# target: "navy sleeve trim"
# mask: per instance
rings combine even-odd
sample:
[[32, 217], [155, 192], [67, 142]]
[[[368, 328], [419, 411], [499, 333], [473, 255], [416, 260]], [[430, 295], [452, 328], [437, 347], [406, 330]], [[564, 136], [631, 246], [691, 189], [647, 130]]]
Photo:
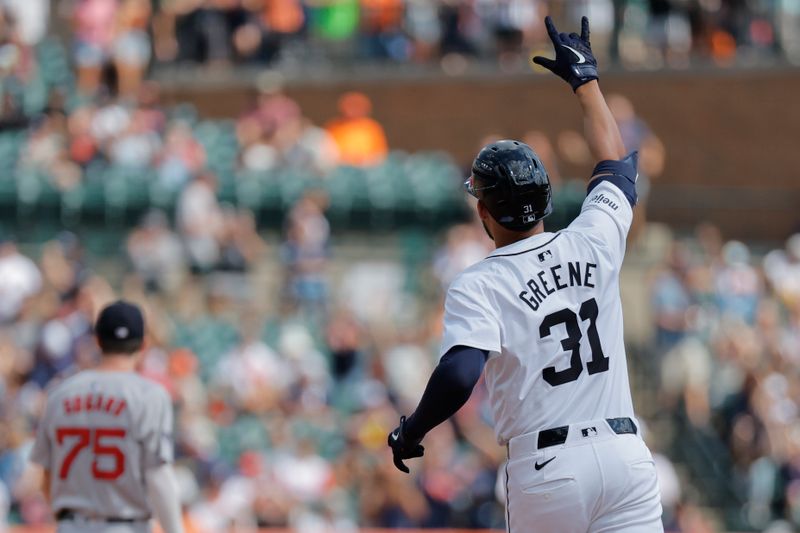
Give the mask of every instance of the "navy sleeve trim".
[[422, 398], [415, 412], [406, 419], [405, 434], [412, 440], [422, 439], [429, 431], [455, 414], [467, 401], [479, 379], [489, 355], [488, 351], [460, 345], [452, 348], [443, 356], [432, 374]]
[[608, 160], [602, 161], [597, 164], [593, 172], [593, 176], [597, 176], [589, 184], [587, 190], [587, 195], [602, 182], [606, 181], [614, 185], [621, 190], [628, 200], [631, 206], [635, 206], [638, 199], [636, 188], [636, 181], [638, 177], [637, 167], [638, 165], [638, 152], [633, 152], [622, 160], [618, 161]]

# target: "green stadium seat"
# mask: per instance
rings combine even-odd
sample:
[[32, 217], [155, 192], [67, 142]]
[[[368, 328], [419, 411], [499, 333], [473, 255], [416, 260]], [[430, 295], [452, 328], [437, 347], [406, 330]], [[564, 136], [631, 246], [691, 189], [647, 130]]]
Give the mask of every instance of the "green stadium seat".
[[82, 184], [60, 194], [61, 196], [61, 216], [63, 221], [68, 225], [72, 223], [76, 223], [80, 221], [83, 210], [85, 198], [85, 186]]
[[237, 204], [255, 212], [259, 210], [262, 206], [262, 197], [266, 188], [261, 177], [256, 173], [243, 173], [239, 174], [235, 182], [236, 198]]
[[299, 171], [287, 169], [279, 173], [276, 177], [275, 184], [280, 192], [281, 204], [284, 210], [291, 208], [308, 188], [314, 185], [319, 185], [319, 183], [306, 173]]
[[104, 181], [105, 191], [106, 221], [122, 223], [138, 221], [141, 215], [150, 205], [150, 190], [149, 185], [152, 180], [152, 171], [126, 167], [110, 166], [106, 171]]
[[26, 84], [24, 92], [22, 96], [22, 109], [26, 115], [35, 115], [41, 112], [47, 106], [49, 95], [49, 90], [44, 78], [40, 76], [36, 76]]
[[192, 322], [176, 325], [173, 337], [173, 345], [188, 348], [196, 355], [200, 364], [200, 375], [202, 380], [208, 382], [212, 376], [213, 371], [221, 357], [235, 345], [238, 339], [238, 332], [233, 326], [225, 322], [206, 317]]
[[223, 460], [231, 466], [238, 466], [239, 459], [244, 452], [251, 451], [262, 451], [269, 448], [270, 443], [266, 430], [262, 421], [253, 415], [239, 415], [233, 423], [227, 426], [219, 427], [216, 440], [219, 444], [219, 453]]
[[60, 205], [60, 194], [52, 185], [46, 175], [34, 169], [18, 169], [15, 175], [17, 194], [17, 208], [18, 216], [27, 217], [35, 215], [38, 221], [52, 220], [57, 219]]
[[17, 192], [16, 180], [7, 172], [3, 172], [7, 175], [0, 175], [0, 220], [9, 220], [16, 204]]
[[173, 107], [168, 111], [167, 118], [171, 121], [183, 121], [191, 125], [193, 125], [197, 123], [199, 119], [199, 114], [196, 108], [191, 104], [183, 102]]
[[174, 188], [166, 186], [163, 182], [157, 179], [153, 179], [149, 181], [147, 188], [149, 197], [149, 202], [150, 206], [156, 207], [165, 211], [172, 209], [176, 204], [180, 191]]
[[25, 132], [6, 132], [0, 134], [0, 168], [0, 172], [8, 173], [7, 177], [12, 178], [12, 169], [16, 166], [19, 155], [26, 138]]
[[102, 181], [85, 179], [81, 188], [82, 202], [81, 217], [85, 218], [89, 217], [94, 219], [101, 220], [105, 220], [105, 187]]
[[363, 170], [355, 167], [349, 167], [343, 166], [333, 170], [324, 183], [325, 188], [329, 196], [331, 210], [348, 212], [358, 200], [357, 193], [360, 187], [359, 182], [363, 181]]

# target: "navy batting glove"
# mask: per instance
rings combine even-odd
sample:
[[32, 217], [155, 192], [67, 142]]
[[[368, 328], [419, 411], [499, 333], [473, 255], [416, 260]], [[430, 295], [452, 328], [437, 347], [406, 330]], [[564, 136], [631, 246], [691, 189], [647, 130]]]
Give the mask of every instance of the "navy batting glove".
[[406, 473], [410, 472], [409, 468], [403, 463], [403, 460], [420, 457], [424, 456], [424, 447], [420, 444], [421, 440], [411, 441], [407, 440], [404, 430], [406, 417], [402, 416], [398, 427], [388, 435], [388, 446], [392, 449], [394, 465], [401, 471]]
[[589, 22], [586, 16], [582, 17], [582, 27], [580, 36], [574, 33], [559, 33], [549, 16], [544, 19], [548, 34], [554, 46], [556, 56], [554, 60], [539, 56], [533, 57], [533, 62], [549, 70], [569, 83], [575, 92], [582, 85], [590, 81], [598, 79], [597, 62], [592, 52], [589, 37]]

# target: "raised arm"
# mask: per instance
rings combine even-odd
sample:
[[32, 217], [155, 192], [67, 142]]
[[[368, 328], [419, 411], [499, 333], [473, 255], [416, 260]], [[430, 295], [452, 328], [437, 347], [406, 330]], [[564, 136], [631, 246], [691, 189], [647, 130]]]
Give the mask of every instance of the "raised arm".
[[536, 56], [533, 61], [556, 74], [570, 84], [577, 96], [583, 110], [585, 138], [596, 161], [619, 160], [625, 156], [625, 150], [618, 127], [602, 95], [598, 82], [597, 62], [592, 53], [589, 37], [589, 23], [586, 17], [582, 18], [581, 34], [558, 33], [550, 17], [546, 17], [545, 22], [548, 34], [554, 46], [556, 57], [552, 59]]
[[594, 80], [579, 87], [576, 92], [583, 111], [584, 119], [584, 134], [590, 150], [596, 161], [611, 160], [620, 160], [626, 155], [624, 146], [618, 126], [609, 109], [597, 81]]
[[[551, 19], [547, 17], [544, 21], [555, 51], [555, 59], [534, 56], [533, 61], [549, 70], [569, 83], [576, 95], [583, 111], [585, 137], [592, 154], [597, 162], [592, 172], [587, 188], [587, 198], [578, 217], [570, 224], [570, 228], [591, 232], [593, 236], [613, 250], [612, 256], [621, 263], [632, 218], [632, 210], [620, 209], [625, 201], [632, 207], [636, 205], [638, 198], [636, 189], [638, 154], [634, 152], [626, 156], [625, 148], [616, 122], [599, 87], [597, 63], [591, 49], [588, 18], [582, 16], [581, 35], [561, 33], [557, 31]], [[595, 192], [599, 186], [604, 188], [599, 192]]]

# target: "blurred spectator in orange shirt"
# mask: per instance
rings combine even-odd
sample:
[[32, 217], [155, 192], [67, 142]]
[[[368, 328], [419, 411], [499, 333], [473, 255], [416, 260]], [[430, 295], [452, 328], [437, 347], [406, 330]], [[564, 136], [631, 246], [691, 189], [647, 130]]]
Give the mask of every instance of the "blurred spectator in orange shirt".
[[368, 97], [362, 93], [354, 92], [347, 92], [339, 100], [338, 106], [341, 116], [329, 122], [326, 128], [334, 140], [340, 151], [340, 163], [358, 166], [366, 166], [378, 164], [383, 161], [387, 154], [388, 148], [386, 137], [382, 126], [370, 116], [372, 105]]
[[369, 32], [393, 31], [401, 27], [403, 22], [404, 6], [402, 0], [361, 0], [362, 14], [362, 26]]
[[266, 0], [263, 11], [263, 16], [268, 28], [273, 32], [286, 35], [297, 33], [302, 30], [305, 23], [305, 15], [303, 11], [303, 7], [298, 0]]

